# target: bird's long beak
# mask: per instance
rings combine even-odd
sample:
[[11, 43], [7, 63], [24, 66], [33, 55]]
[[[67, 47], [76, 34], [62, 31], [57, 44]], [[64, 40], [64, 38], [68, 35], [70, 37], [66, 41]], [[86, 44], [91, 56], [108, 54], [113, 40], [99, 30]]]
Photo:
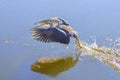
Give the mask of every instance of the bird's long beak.
[[78, 37], [76, 37], [76, 39], [75, 44], [81, 48], [85, 48], [84, 47], [80, 42]]

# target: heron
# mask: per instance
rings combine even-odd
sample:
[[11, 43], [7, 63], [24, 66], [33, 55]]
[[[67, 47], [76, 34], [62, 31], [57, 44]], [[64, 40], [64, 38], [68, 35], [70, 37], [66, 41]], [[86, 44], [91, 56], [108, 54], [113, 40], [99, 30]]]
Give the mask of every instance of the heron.
[[53, 42], [58, 42], [64, 44], [69, 44], [70, 42], [70, 38], [74, 38], [76, 39], [75, 44], [80, 47], [82, 48], [82, 46], [79, 41], [78, 34], [69, 24], [67, 21], [61, 18], [57, 17], [53, 17], [53, 18], [46, 19], [35, 23], [35, 27], [30, 30], [32, 38], [36, 40], [41, 41], [46, 43]]

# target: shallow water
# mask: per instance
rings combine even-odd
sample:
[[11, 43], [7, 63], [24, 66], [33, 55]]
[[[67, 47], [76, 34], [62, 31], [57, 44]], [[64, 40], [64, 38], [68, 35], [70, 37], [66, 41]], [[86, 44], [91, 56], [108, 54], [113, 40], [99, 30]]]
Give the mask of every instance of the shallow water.
[[[46, 0], [42, 1], [42, 0], [31, 1], [25, 0], [18, 1], [12, 0], [11, 1], [1, 0], [0, 3], [0, 64], [1, 62], [0, 69], [0, 80], [33, 80], [37, 79], [42, 80], [73, 80], [71, 79], [78, 80], [80, 79], [85, 80], [120, 80], [120, 71], [119, 73], [120, 67], [119, 65], [120, 61], [119, 57], [120, 51], [120, 22], [119, 24], [120, 18], [120, 13], [119, 8], [120, 10], [119, 0], [111, 1], [113, 0], [109, 0], [103, 1], [105, 0], [97, 1], [93, 0], [91, 1], [87, 0], [81, 1], [82, 0], [73, 1], [65, 0], [67, 1], [61, 0], [54, 0], [50, 1]], [[47, 18], [52, 17], [56, 17], [56, 16], [60, 17], [65, 18], [76, 31], [78, 31], [81, 42], [89, 48], [94, 48], [98, 50], [96, 51], [92, 50], [79, 49], [79, 47], [75, 46], [74, 43], [74, 39], [72, 39], [70, 44], [68, 45], [64, 45], [57, 43], [47, 43], [49, 44], [39, 42], [34, 40], [30, 38], [30, 34], [29, 30], [34, 27], [34, 23]], [[52, 69], [50, 69], [47, 66], [48, 70], [52, 70], [53, 68], [55, 73], [55, 76], [51, 76], [49, 72], [49, 74], [47, 74], [43, 71], [42, 73], [37, 71], [32, 70], [32, 65], [33, 65], [38, 61], [45, 58], [45, 62], [43, 59], [43, 68], [45, 63], [49, 61], [56, 64], [61, 66], [61, 67], [53, 65]], [[82, 54], [78, 57], [76, 57], [76, 54]], [[58, 71], [54, 68], [60, 68]], [[61, 64], [59, 64], [59, 61], [62, 61]], [[37, 70], [39, 67], [39, 65], [37, 65]], [[73, 62], [77, 59], [75, 63]], [[51, 64], [48, 66], [52, 66]], [[56, 61], [53, 60], [55, 59]], [[66, 65], [61, 65], [64, 64]]]

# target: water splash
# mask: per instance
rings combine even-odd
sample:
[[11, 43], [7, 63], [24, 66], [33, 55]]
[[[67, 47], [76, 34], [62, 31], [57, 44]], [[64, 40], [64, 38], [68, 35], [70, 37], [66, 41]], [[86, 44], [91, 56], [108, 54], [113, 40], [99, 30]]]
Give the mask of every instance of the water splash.
[[114, 39], [113, 39], [109, 37], [108, 37], [104, 40], [106, 40], [106, 44], [107, 42], [109, 46], [116, 48], [120, 48], [120, 37], [118, 37]]
[[[115, 48], [110, 48], [103, 46], [98, 46], [96, 43], [96, 39], [95, 42], [91, 44], [88, 44], [84, 42], [85, 43], [81, 43], [85, 45], [84, 46], [82, 49], [77, 49], [76, 51], [77, 53], [81, 53], [82, 56], [89, 55], [94, 57], [100, 61], [108, 65], [114, 69], [115, 70], [119, 72], [120, 74], [120, 50]], [[119, 44], [120, 39], [118, 37], [118, 39], [114, 41], [117, 41], [113, 43], [116, 43], [114, 46]], [[113, 40], [111, 39], [107, 39], [111, 41]]]
[[114, 45], [115, 47], [119, 47], [120, 49], [120, 37], [119, 37], [115, 40]]

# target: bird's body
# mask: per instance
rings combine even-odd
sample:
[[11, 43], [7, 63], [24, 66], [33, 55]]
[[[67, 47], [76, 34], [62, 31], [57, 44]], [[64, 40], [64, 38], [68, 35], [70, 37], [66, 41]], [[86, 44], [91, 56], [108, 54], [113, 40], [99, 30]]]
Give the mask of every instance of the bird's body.
[[[31, 34], [34, 39], [44, 42], [57, 42], [65, 44], [69, 44], [70, 40], [70, 37], [75, 38], [76, 38], [76, 39], [78, 43], [78, 36], [76, 31], [74, 31], [72, 27], [64, 20], [60, 18], [54, 17], [56, 18], [52, 18], [48, 19], [35, 23], [36, 27], [31, 29]], [[48, 28], [40, 27], [42, 26], [46, 26]]]

